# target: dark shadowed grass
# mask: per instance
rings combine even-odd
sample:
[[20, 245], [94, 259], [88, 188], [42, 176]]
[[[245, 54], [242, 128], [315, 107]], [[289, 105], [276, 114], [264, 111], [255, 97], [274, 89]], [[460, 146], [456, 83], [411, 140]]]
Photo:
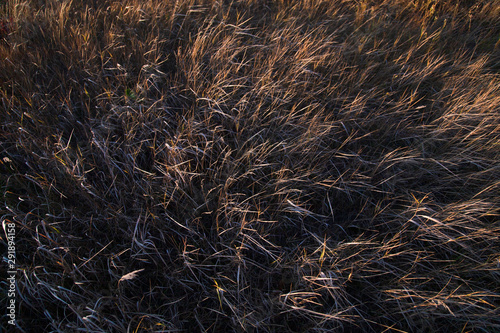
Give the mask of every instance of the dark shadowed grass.
[[[0, 90], [1, 98], [0, 163], [1, 213], [3, 221], [16, 223], [18, 329], [27, 332], [489, 332], [500, 330], [499, 160], [500, 156], [500, 5], [497, 0], [467, 1], [304, 1], [37, 1], [9, 0], [0, 5]], [[4, 316], [1, 328], [11, 329]]]

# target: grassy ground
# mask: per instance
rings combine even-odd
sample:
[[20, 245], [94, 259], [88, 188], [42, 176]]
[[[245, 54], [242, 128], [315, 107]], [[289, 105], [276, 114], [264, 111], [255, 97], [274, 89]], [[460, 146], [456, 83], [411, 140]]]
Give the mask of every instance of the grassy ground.
[[[0, 92], [1, 96], [0, 165], [1, 214], [3, 221], [16, 223], [18, 330], [26, 332], [489, 332], [500, 331], [500, 38], [500, 1], [365, 0], [237, 1], [138, 1], [7, 0], [0, 5]], [[8, 332], [7, 317], [2, 318], [1, 327]]]

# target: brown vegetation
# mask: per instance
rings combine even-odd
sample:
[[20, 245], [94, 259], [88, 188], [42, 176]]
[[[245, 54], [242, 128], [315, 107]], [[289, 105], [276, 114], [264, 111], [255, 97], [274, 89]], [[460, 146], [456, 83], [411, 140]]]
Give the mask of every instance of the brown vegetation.
[[[15, 222], [18, 275], [18, 330], [29, 332], [489, 332], [500, 330], [500, 225], [499, 221], [500, 155], [500, 5], [498, 1], [368, 0], [320, 1], [207, 0], [48, 1], [4, 0], [0, 10], [0, 86], [1, 102], [0, 163], [1, 219]], [[0, 328], [11, 329], [3, 319]]]

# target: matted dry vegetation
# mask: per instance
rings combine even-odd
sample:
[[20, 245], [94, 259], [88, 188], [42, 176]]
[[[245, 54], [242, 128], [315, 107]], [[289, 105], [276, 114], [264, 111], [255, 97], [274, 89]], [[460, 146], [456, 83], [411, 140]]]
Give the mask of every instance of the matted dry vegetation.
[[[500, 153], [500, 1], [365, 0], [239, 1], [139, 1], [8, 0], [1, 7], [0, 83], [1, 105], [0, 159], [1, 213], [3, 221], [16, 223], [18, 330], [26, 332], [489, 332], [500, 331], [500, 225], [499, 221]], [[11, 329], [2, 317], [2, 329]]]

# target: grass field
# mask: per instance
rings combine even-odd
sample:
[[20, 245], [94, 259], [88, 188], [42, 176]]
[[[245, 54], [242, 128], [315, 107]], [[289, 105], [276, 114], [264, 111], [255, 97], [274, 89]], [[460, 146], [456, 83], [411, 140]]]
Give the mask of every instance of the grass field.
[[[0, 2], [0, 179], [2, 230], [2, 277], [7, 272], [7, 223], [14, 223], [17, 273], [17, 329], [7, 323], [8, 317], [3, 315], [0, 330], [30, 332], [500, 332], [500, 0], [358, 0], [320, 1], [209, 0], [41, 1], [9, 0]], [[8, 281], [2, 278], [2, 304], [7, 304]]]

